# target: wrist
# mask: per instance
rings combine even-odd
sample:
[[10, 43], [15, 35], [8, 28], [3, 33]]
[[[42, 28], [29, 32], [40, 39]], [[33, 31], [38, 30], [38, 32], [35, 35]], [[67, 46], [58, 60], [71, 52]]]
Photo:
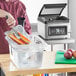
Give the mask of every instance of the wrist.
[[3, 10], [3, 17], [7, 18], [9, 15], [9, 13], [7, 11]]
[[10, 13], [6, 12], [5, 14], [5, 18], [8, 19], [10, 17]]
[[4, 15], [7, 20], [9, 16], [9, 13], [7, 12], [5, 12]]

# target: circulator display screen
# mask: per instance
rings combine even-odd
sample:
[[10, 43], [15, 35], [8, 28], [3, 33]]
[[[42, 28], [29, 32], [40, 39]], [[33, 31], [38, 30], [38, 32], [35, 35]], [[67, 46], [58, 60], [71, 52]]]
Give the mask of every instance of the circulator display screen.
[[53, 27], [48, 27], [48, 34], [49, 36], [62, 35], [67, 35], [67, 26], [55, 26]]

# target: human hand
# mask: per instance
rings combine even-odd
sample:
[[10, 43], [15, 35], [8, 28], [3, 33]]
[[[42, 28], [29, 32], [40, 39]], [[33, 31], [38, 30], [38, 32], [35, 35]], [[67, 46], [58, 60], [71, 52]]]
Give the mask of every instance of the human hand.
[[7, 12], [1, 9], [0, 10], [0, 15], [1, 19], [3, 16], [4, 18]]
[[7, 17], [8, 17], [6, 21], [6, 22], [9, 26], [11, 28], [15, 26], [16, 21], [13, 16], [9, 13], [8, 13]]
[[11, 29], [14, 25], [15, 26], [16, 21], [12, 15], [8, 12], [4, 10], [0, 9], [0, 17], [2, 17], [2, 18], [7, 16], [8, 17], [6, 21], [6, 22], [10, 27]]

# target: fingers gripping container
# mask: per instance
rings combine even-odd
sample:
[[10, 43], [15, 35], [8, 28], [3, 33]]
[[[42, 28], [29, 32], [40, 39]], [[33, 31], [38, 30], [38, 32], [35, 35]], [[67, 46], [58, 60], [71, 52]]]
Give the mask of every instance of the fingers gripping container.
[[12, 40], [12, 39], [7, 36], [7, 34], [10, 32], [8, 31], [4, 34], [6, 34], [6, 37], [5, 37], [9, 44], [10, 56], [10, 58], [14, 64], [15, 64], [17, 68], [28, 68], [26, 67], [31, 68], [36, 67], [40, 67], [42, 63], [43, 51], [43, 46], [44, 48], [43, 44], [45, 43], [37, 36], [35, 35], [28, 36], [30, 35], [27, 36], [26, 32], [21, 30], [24, 28], [21, 26], [16, 26], [15, 29], [16, 30], [20, 32], [23, 32], [24, 35], [28, 37], [27, 38], [29, 38], [31, 41], [31, 43], [27, 45], [19, 45]]

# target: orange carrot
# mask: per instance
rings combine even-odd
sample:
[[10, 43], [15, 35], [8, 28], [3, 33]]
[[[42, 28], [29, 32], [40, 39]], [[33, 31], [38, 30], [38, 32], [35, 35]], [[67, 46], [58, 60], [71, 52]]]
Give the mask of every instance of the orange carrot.
[[21, 45], [25, 44], [25, 43], [18, 39], [12, 34], [9, 34], [9, 37], [13, 40], [18, 44], [22, 44]]
[[31, 41], [19, 32], [18, 33], [23, 41], [30, 43]]
[[[19, 40], [23, 42], [24, 44], [28, 44], [28, 42], [26, 42], [20, 38]], [[12, 34], [17, 38], [14, 33]]]
[[27, 42], [26, 42], [20, 38], [19, 40], [26, 44], [30, 44]]

